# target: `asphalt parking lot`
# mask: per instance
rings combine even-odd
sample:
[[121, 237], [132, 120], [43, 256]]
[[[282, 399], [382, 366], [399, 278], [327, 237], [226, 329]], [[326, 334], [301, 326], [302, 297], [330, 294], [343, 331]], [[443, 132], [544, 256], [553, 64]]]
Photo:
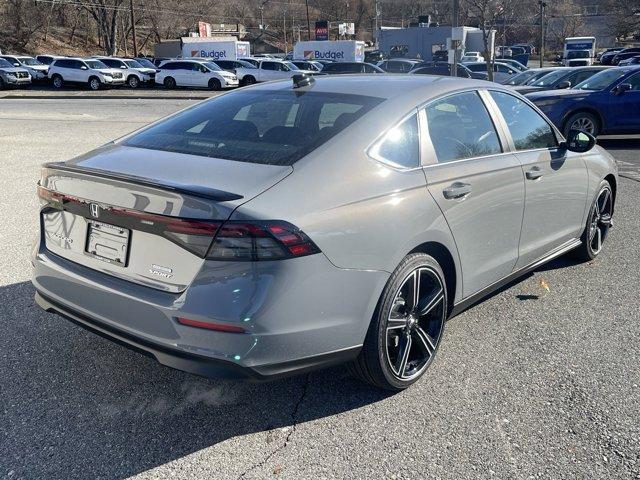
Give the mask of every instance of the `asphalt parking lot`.
[[0, 194], [0, 394], [0, 477], [33, 479], [205, 478], [209, 479], [426, 478], [469, 479], [487, 478], [640, 479], [640, 248], [640, 141], [607, 139], [601, 142], [621, 163], [621, 180], [614, 227], [603, 252], [594, 263], [576, 264], [566, 259], [555, 260], [448, 322], [439, 356], [425, 378], [409, 390], [395, 395], [384, 394], [349, 378], [341, 367], [272, 383], [254, 384], [203, 379], [160, 366], [152, 360], [89, 333], [56, 316], [40, 311], [34, 304], [29, 253], [37, 222], [35, 188], [41, 162], [69, 159], [193, 102], [186, 100], [56, 100], [0, 98], [0, 158], [3, 173]]

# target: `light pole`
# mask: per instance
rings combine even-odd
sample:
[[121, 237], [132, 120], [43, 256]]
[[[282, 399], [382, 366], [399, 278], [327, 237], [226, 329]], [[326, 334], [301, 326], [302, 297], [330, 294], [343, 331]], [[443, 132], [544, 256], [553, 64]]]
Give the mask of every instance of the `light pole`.
[[308, 31], [307, 40], [311, 40], [310, 20], [309, 17], [309, 9], [308, 0], [305, 0], [306, 10], [306, 14]]
[[543, 67], [545, 48], [545, 27], [544, 23], [545, 9], [547, 5], [545, 1], [539, 0], [540, 12], [540, 60], [539, 65], [541, 69]]
[[132, 31], [132, 35], [133, 47], [134, 57], [138, 57], [138, 51], [136, 37], [135, 16], [133, 2], [133, 0], [130, 0], [130, 12]]
[[[454, 55], [453, 62], [451, 69], [451, 76], [457, 77], [458, 55], [458, 41], [452, 39], [451, 46], [454, 51]], [[459, 0], [453, 0], [452, 15], [452, 37], [453, 35], [453, 31], [458, 27], [459, 17]]]

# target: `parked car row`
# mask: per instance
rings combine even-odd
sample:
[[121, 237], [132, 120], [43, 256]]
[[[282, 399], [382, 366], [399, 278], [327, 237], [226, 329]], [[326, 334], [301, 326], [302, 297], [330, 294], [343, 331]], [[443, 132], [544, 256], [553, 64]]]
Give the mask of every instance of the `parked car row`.
[[526, 96], [544, 112], [565, 135], [572, 129], [585, 131], [595, 136], [602, 134], [640, 134], [640, 66], [621, 67], [605, 68], [570, 88], [552, 89], [527, 93]]

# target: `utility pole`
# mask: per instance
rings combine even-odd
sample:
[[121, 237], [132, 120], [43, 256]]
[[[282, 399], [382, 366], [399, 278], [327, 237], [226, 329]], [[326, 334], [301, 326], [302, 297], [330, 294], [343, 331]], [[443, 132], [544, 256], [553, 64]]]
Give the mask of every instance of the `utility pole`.
[[284, 49], [284, 53], [287, 54], [288, 52], [286, 25], [286, 15], [287, 11], [285, 10], [283, 10], [283, 26], [284, 40], [284, 44], [285, 48]]
[[545, 9], [547, 5], [545, 1], [539, 0], [540, 12], [540, 60], [539, 65], [541, 69], [543, 67], [545, 48], [545, 21], [544, 23], [545, 15]]
[[375, 32], [374, 31], [375, 39], [375, 44], [376, 48], [379, 48], [378, 34], [379, 32], [379, 23], [380, 9], [378, 0], [376, 0], [375, 3], [375, 28], [374, 26]]
[[133, 0], [130, 0], [130, 12], [132, 31], [133, 49], [134, 57], [138, 57], [138, 52], [136, 36], [135, 17], [133, 2]]
[[[454, 51], [453, 63], [451, 67], [451, 76], [457, 77], [457, 72], [459, 48], [458, 41], [456, 40], [452, 40], [451, 45]], [[452, 37], [453, 35], [453, 31], [458, 27], [459, 19], [459, 0], [453, 0], [452, 13]]]
[[310, 20], [309, 15], [309, 9], [308, 0], [305, 0], [306, 10], [306, 14], [308, 31], [307, 40], [311, 40]]

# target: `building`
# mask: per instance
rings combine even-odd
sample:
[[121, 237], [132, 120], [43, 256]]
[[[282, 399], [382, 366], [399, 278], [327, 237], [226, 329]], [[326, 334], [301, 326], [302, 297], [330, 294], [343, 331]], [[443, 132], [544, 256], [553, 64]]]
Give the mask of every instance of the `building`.
[[[435, 52], [450, 49], [453, 30], [451, 26], [414, 26], [407, 28], [381, 28], [378, 32], [379, 50], [390, 57], [420, 58], [426, 61], [432, 60]], [[459, 27], [457, 32], [462, 39], [461, 44], [462, 51], [477, 51], [481, 52], [485, 51], [482, 34], [482, 30], [474, 27]], [[489, 51], [494, 52], [494, 31], [489, 46]]]

